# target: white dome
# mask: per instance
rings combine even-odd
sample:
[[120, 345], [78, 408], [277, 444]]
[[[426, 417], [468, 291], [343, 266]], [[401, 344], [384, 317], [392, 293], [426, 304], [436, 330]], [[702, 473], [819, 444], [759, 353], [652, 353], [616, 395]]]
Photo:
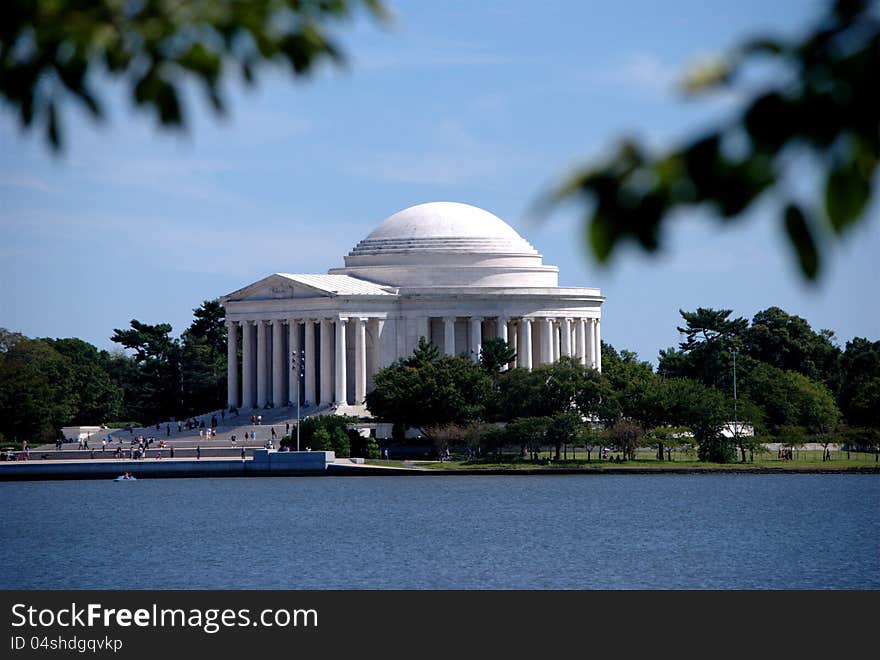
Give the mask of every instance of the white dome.
[[355, 246], [345, 258], [345, 267], [330, 270], [330, 274], [344, 274], [379, 284], [399, 287], [401, 290], [452, 287], [554, 287], [558, 284], [556, 267], [543, 265], [541, 255], [505, 221], [482, 209], [467, 204], [451, 202], [431, 202], [410, 207], [392, 215]]
[[507, 223], [491, 213], [475, 206], [454, 202], [432, 202], [409, 207], [392, 215], [374, 230], [351, 251], [350, 257], [396, 253], [431, 252], [494, 254], [537, 255], [537, 251]]

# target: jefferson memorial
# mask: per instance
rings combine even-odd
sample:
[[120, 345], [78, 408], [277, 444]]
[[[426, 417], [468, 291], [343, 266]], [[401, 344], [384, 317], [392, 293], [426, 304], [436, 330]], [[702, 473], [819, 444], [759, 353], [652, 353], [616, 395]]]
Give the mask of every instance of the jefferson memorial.
[[449, 201], [416, 205], [393, 214], [356, 245], [344, 259], [344, 266], [321, 274], [276, 273], [221, 298], [228, 325], [228, 404], [245, 409], [283, 406], [296, 399], [298, 374], [301, 403], [329, 408], [340, 414], [365, 415], [364, 397], [371, 388], [373, 375], [399, 358], [411, 355], [421, 336], [427, 338], [447, 353], [478, 359], [484, 339], [504, 338], [517, 353], [515, 366], [530, 369], [568, 355], [601, 371], [600, 332], [601, 306], [604, 300], [597, 288], [558, 287], [558, 267], [544, 264], [540, 253], [501, 218], [474, 206]]

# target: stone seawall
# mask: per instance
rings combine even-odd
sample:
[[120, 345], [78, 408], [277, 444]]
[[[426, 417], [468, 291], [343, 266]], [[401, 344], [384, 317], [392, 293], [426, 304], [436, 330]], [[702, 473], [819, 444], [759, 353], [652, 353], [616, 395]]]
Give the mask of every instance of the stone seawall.
[[261, 449], [253, 452], [253, 458], [246, 460], [225, 458], [143, 460], [49, 461], [24, 461], [0, 463], [0, 481], [23, 480], [95, 479], [112, 479], [127, 472], [138, 478], [213, 477], [228, 477], [318, 475], [326, 474], [328, 464], [335, 460], [334, 452], [283, 452]]

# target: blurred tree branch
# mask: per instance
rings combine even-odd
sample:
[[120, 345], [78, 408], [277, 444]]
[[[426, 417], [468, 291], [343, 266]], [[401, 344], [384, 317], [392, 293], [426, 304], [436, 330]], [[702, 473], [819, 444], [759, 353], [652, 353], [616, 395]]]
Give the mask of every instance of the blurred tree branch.
[[[747, 41], [727, 58], [693, 69], [684, 84], [690, 93], [735, 88], [748, 64], [771, 61], [789, 71], [744, 104], [736, 119], [657, 157], [635, 140], [624, 140], [609, 159], [578, 172], [540, 201], [544, 209], [573, 198], [584, 206], [587, 248], [603, 264], [623, 242], [632, 240], [649, 252], [658, 250], [661, 232], [674, 212], [698, 205], [710, 206], [725, 221], [738, 218], [771, 188], [782, 199], [780, 219], [798, 260], [800, 271], [810, 281], [820, 272], [821, 254], [816, 232], [824, 222], [836, 237], [861, 221], [870, 198], [880, 155], [880, 20], [875, 6], [865, 0], [837, 0], [818, 26], [801, 40], [789, 41], [763, 37]], [[824, 182], [824, 203], [808, 206], [782, 190], [788, 148], [806, 149], [820, 165]], [[734, 139], [745, 148], [725, 148]]]
[[187, 79], [197, 80], [211, 105], [219, 114], [226, 110], [220, 87], [222, 75], [230, 68], [239, 70], [247, 84], [254, 83], [259, 66], [267, 62], [286, 63], [294, 76], [306, 75], [323, 59], [339, 64], [345, 60], [328, 27], [351, 16], [361, 6], [377, 21], [391, 17], [380, 0], [4, 0], [0, 5], [0, 96], [14, 107], [24, 128], [42, 126], [53, 150], [60, 150], [63, 138], [61, 109], [72, 96], [95, 118], [103, 117], [103, 101], [91, 86], [93, 73], [126, 80], [136, 104], [153, 112], [163, 127], [182, 127], [186, 123], [181, 103], [182, 87]]

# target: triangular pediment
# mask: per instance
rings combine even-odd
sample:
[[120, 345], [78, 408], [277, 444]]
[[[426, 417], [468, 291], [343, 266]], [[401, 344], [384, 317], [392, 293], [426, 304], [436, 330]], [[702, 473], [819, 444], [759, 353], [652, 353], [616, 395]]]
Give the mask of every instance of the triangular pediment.
[[225, 296], [224, 301], [250, 301], [288, 299], [300, 299], [322, 297], [331, 297], [334, 293], [301, 282], [295, 281], [279, 274], [274, 274]]
[[221, 301], [250, 301], [288, 299], [322, 298], [340, 296], [386, 296], [395, 295], [396, 289], [346, 275], [328, 274], [298, 274], [276, 273], [223, 297]]

